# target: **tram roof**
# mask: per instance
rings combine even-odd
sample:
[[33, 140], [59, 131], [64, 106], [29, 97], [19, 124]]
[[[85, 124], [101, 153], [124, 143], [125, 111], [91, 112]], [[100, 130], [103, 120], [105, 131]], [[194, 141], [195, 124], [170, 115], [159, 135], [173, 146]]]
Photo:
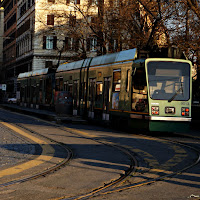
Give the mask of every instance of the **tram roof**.
[[74, 62], [63, 64], [58, 67], [57, 72], [67, 71], [75, 69], [80, 69], [81, 67], [84, 68], [89, 66], [97, 66], [102, 65], [115, 63], [128, 61], [133, 60], [136, 58], [137, 53], [137, 49], [135, 48], [136, 49], [131, 49], [114, 53], [95, 57], [93, 58], [87, 58], [87, 59]]
[[18, 79], [23, 78], [27, 78], [28, 77], [40, 75], [47, 74], [48, 72], [48, 68], [44, 68], [44, 69], [37, 70], [23, 73], [21, 73], [18, 75]]

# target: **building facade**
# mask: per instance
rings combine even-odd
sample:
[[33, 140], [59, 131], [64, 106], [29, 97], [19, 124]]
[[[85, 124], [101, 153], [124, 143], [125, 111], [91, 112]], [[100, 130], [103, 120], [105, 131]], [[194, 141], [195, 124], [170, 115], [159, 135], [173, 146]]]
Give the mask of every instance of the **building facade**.
[[4, 25], [4, 11], [3, 7], [0, 7], [0, 28], [1, 26], [0, 31], [0, 71], [2, 69], [3, 65], [3, 39], [4, 27], [3, 29]]
[[[97, 55], [112, 52], [120, 51], [124, 49], [135, 48], [138, 42], [127, 30], [124, 30], [124, 19], [128, 22], [125, 15], [121, 15], [119, 11], [121, 9], [119, 1], [115, 1], [105, 0], [91, 0], [89, 1], [79, 0], [8, 0], [2, 0], [1, 5], [4, 9], [4, 17], [3, 68], [5, 76], [5, 82], [8, 86], [7, 93], [16, 93], [17, 87], [17, 78], [19, 73], [48, 68], [56, 69], [59, 64]], [[139, 14], [135, 19], [136, 23], [141, 22], [144, 12], [139, 10]], [[124, 5], [124, 11], [128, 8], [131, 13], [130, 5]], [[131, 36], [135, 42], [135, 44], [130, 40]], [[114, 9], [115, 13], [113, 14]]]
[[[47, 68], [57, 68], [58, 65], [63, 62], [69, 62], [79, 58], [80, 52], [78, 52], [80, 44], [78, 36], [74, 37], [76, 31], [69, 31], [71, 26], [75, 30], [75, 25], [83, 16], [77, 14], [76, 9], [80, 7], [84, 8], [85, 4], [84, 1], [80, 1], [52, 0], [43, 0], [39, 1], [33, 0], [2, 0], [1, 5], [4, 9], [4, 21], [3, 18], [3, 8], [1, 11], [1, 21], [4, 25], [4, 32], [1, 40], [3, 41], [3, 67], [2, 72], [5, 74], [4, 81], [7, 85], [7, 93], [11, 94], [16, 93], [17, 87], [17, 77], [19, 73]], [[96, 42], [95, 38], [90, 38], [91, 45], [87, 50], [95, 50]], [[87, 45], [85, 39], [82, 46], [86, 47]], [[97, 12], [93, 5], [92, 12]], [[2, 28], [0, 32], [3, 32]]]
[[15, 0], [8, 0], [6, 1], [1, 1], [2, 5], [0, 6], [4, 7], [4, 22], [3, 47], [3, 65], [2, 72], [0, 73], [4, 74], [3, 81], [7, 86], [7, 90], [8, 94], [11, 94], [16, 88], [14, 86], [16, 74], [16, 27], [17, 7], [17, 1]]

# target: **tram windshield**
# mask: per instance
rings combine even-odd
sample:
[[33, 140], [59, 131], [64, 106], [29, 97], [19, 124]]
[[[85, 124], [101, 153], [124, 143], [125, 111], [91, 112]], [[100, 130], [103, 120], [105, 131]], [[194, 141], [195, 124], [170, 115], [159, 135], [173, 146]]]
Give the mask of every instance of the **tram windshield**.
[[189, 100], [190, 96], [190, 66], [188, 63], [163, 61], [150, 61], [147, 65], [148, 76], [149, 92], [150, 98], [156, 100], [168, 100], [168, 102], [175, 101], [185, 101]]

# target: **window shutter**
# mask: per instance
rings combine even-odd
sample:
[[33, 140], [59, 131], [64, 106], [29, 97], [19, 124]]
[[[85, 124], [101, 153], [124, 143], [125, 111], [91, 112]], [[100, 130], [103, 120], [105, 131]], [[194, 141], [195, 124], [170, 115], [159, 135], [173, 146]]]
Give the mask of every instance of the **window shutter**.
[[46, 49], [46, 36], [43, 36], [43, 49]]
[[51, 24], [50, 23], [50, 15], [47, 15], [47, 25]]
[[57, 47], [57, 37], [55, 35], [53, 38], [53, 49], [56, 49]]
[[47, 25], [54, 25], [54, 15], [47, 15]]
[[80, 4], [80, 0], [77, 0], [77, 4]]
[[87, 38], [87, 51], [90, 51], [90, 38]]
[[69, 38], [67, 37], [65, 37], [65, 50], [68, 50], [69, 48]]

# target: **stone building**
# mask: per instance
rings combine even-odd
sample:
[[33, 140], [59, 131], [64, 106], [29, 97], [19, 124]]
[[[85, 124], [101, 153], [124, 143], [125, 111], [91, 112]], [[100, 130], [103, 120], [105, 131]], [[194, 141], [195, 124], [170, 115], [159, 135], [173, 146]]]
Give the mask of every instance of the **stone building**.
[[1, 26], [0, 31], [0, 71], [2, 69], [3, 65], [3, 39], [4, 27], [3, 29], [4, 25], [4, 11], [3, 7], [0, 7], [0, 28]]
[[[88, 0], [90, 1], [81, 0], [2, 0], [1, 5], [4, 9], [4, 25], [3, 66], [5, 77], [5, 82], [8, 86], [7, 93], [16, 93], [17, 87], [17, 77], [19, 73], [37, 70], [47, 68], [56, 69], [60, 63], [69, 62], [87, 57], [92, 57], [99, 54], [113, 52], [136, 47], [129, 44], [133, 44], [131, 40], [125, 44], [130, 35], [126, 34], [126, 30], [119, 31], [119, 26], [117, 17], [119, 13], [120, 5], [119, 1], [114, 1], [115, 3], [109, 0]], [[144, 11], [139, 11], [139, 18], [135, 20], [141, 21], [140, 17], [143, 17]], [[121, 20], [123, 20], [127, 17], [121, 16]], [[113, 10], [115, 10], [115, 15], [113, 15]], [[136, 40], [133, 35], [133, 39]]]
[[[83, 16], [77, 13], [76, 9], [81, 7], [84, 11], [85, 1], [76, 0], [74, 1], [58, 0], [42, 0], [38, 1], [34, 0], [2, 0], [0, 6], [4, 8], [4, 33], [2, 38], [4, 38], [3, 47], [3, 73], [5, 77], [4, 81], [7, 85], [7, 93], [15, 93], [17, 88], [17, 77], [19, 73], [47, 68], [57, 68], [58, 65], [63, 62], [69, 62], [79, 58], [81, 51], [78, 51], [81, 44], [79, 38], [74, 36], [76, 32], [69, 31], [71, 28], [75, 30], [75, 22], [80, 21]], [[87, 50], [90, 51], [95, 49], [96, 41], [90, 37], [92, 47]], [[97, 12], [93, 5], [91, 12]], [[3, 17], [3, 13], [1, 9], [1, 22]], [[85, 40], [83, 46], [87, 45]]]
[[12, 94], [13, 90], [16, 90], [16, 86], [14, 89], [16, 73], [16, 26], [17, 6], [17, 1], [15, 0], [8, 0], [6, 1], [2, 1], [1, 3], [1, 7], [4, 7], [4, 25], [2, 28], [4, 27], [3, 40], [3, 65], [1, 73], [2, 74], [4, 75], [2, 82], [7, 84], [7, 92]]

